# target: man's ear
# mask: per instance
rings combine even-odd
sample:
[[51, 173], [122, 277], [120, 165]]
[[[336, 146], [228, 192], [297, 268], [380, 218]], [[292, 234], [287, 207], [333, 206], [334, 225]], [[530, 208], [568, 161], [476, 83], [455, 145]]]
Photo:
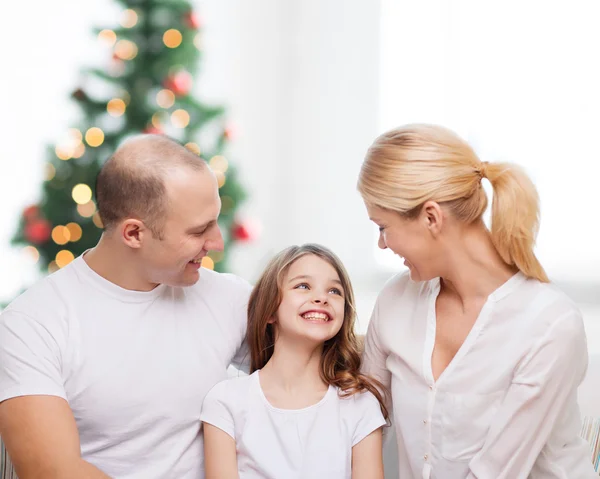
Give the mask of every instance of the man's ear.
[[132, 248], [137, 249], [141, 247], [142, 243], [147, 236], [152, 234], [150, 230], [145, 225], [141, 220], [129, 218], [122, 221], [120, 225], [121, 239], [126, 245]]
[[421, 211], [421, 216], [424, 223], [428, 230], [435, 236], [439, 235], [444, 224], [444, 213], [438, 202], [433, 201], [425, 202]]

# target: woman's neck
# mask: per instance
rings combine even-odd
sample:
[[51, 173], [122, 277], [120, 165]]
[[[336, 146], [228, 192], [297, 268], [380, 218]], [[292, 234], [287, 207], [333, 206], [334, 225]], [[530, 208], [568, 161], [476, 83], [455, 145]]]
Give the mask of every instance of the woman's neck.
[[510, 266], [503, 261], [493, 244], [488, 230], [482, 225], [473, 225], [462, 232], [458, 247], [454, 246], [452, 254], [448, 255], [450, 259], [442, 276], [442, 289], [447, 294], [458, 296], [463, 303], [486, 298], [515, 274], [519, 270]]

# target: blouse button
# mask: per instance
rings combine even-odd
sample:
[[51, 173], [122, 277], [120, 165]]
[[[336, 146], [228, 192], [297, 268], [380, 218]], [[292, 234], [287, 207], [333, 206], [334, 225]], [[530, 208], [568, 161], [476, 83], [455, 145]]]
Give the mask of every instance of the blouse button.
[[424, 456], [424, 460], [427, 461], [428, 460], [428, 456], [426, 453]]
[[423, 419], [423, 424], [427, 424], [427, 420], [425, 419]]

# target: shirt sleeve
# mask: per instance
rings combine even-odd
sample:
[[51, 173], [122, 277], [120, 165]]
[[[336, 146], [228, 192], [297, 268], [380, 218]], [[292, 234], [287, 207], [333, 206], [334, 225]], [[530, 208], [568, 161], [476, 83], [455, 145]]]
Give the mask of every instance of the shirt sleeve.
[[[385, 388], [389, 391], [391, 386], [391, 373], [388, 369], [386, 364], [388, 353], [381, 340], [379, 318], [380, 298], [377, 299], [369, 324], [365, 340], [365, 348], [362, 356], [361, 369], [363, 373], [376, 379], [382, 383]], [[386, 406], [391, 416], [391, 410], [392, 406], [389, 392], [386, 396]]]
[[235, 433], [234, 418], [230, 402], [233, 398], [229, 397], [227, 385], [231, 382], [226, 380], [215, 385], [206, 396], [203, 402], [200, 419], [204, 423], [210, 424], [220, 429], [230, 436], [235, 439]]
[[62, 357], [60, 344], [62, 343], [60, 336], [62, 332], [39, 322], [28, 315], [9, 308], [0, 315], [0, 402], [14, 397], [32, 395], [48, 395], [60, 397], [67, 400], [61, 370]]
[[236, 332], [236, 337], [237, 349], [235, 354], [231, 361], [231, 365], [237, 369], [247, 374], [250, 372], [250, 356], [249, 349], [247, 345], [246, 335], [247, 327], [247, 310], [249, 297], [252, 289], [251, 284], [240, 278], [236, 278], [239, 282], [239, 291], [236, 300], [233, 305], [233, 310], [232, 314]]
[[380, 405], [374, 395], [369, 392], [357, 393], [354, 398], [356, 424], [355, 425], [354, 433], [352, 439], [352, 447], [353, 447], [374, 431], [386, 424], [386, 422], [381, 411]]
[[[586, 338], [581, 315], [576, 309], [564, 314], [548, 328], [544, 335], [520, 364], [505, 397], [496, 414], [483, 447], [471, 461], [469, 479], [510, 479], [528, 477], [539, 455], [551, 434], [566, 405], [576, 397], [576, 391], [586, 372], [588, 359]], [[556, 477], [569, 477], [571, 471], [560, 471]]]

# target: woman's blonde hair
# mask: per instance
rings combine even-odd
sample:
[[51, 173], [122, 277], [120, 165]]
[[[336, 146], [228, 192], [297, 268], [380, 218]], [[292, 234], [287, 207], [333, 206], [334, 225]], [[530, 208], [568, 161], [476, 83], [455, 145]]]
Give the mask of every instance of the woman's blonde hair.
[[321, 356], [320, 375], [323, 381], [340, 389], [342, 397], [365, 391], [371, 392], [379, 401], [383, 413], [387, 420], [388, 414], [384, 401], [385, 389], [382, 384], [360, 372], [361, 361], [359, 343], [354, 331], [355, 317], [354, 294], [348, 274], [338, 257], [328, 249], [318, 244], [305, 244], [300, 246], [291, 246], [277, 254], [270, 262], [254, 287], [249, 300], [247, 338], [251, 359], [250, 371], [253, 372], [264, 367], [272, 356], [274, 351], [276, 336], [275, 326], [271, 321], [278, 309], [282, 299], [282, 283], [291, 265], [296, 261], [306, 255], [315, 255], [328, 263], [336, 270], [342, 286], [344, 298], [344, 317], [340, 331], [332, 338], [325, 342]]
[[488, 204], [487, 196], [481, 184], [482, 178], [487, 178], [493, 187], [491, 239], [502, 259], [509, 265], [514, 266], [527, 276], [545, 282], [549, 281], [543, 268], [533, 252], [533, 248], [539, 225], [539, 198], [533, 183], [521, 168], [514, 164], [481, 162], [471, 147], [455, 133], [438, 125], [414, 124], [391, 130], [378, 137], [368, 150], [359, 175], [358, 190], [367, 204], [394, 211], [407, 218], [415, 218], [419, 214], [424, 203], [431, 200], [447, 207], [456, 218], [469, 224], [481, 220]]

